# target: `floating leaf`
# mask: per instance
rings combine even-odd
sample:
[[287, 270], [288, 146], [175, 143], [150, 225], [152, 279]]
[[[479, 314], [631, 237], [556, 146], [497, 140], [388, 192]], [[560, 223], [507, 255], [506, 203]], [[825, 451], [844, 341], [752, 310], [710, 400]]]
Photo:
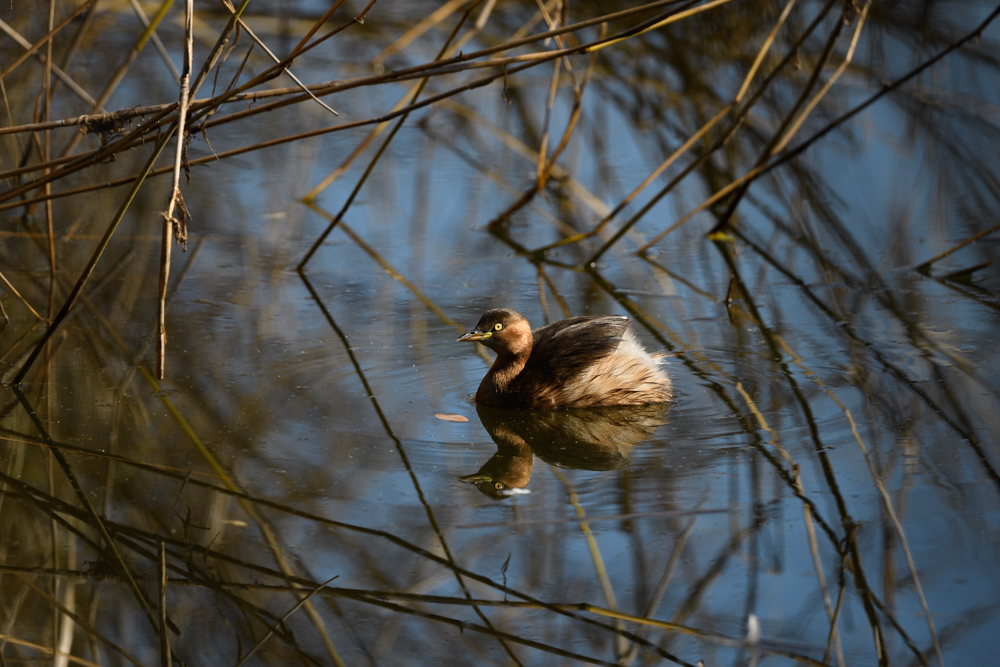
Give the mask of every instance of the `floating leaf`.
[[461, 415], [455, 414], [446, 414], [440, 413], [435, 415], [436, 418], [446, 421], [463, 423], [464, 422], [469, 422], [468, 418]]

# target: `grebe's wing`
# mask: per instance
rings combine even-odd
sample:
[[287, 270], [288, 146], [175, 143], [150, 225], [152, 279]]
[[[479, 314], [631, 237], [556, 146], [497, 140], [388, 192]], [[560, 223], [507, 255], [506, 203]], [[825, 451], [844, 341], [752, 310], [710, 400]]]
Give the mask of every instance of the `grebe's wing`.
[[582, 374], [585, 370], [616, 350], [631, 321], [626, 316], [583, 316], [560, 321], [533, 330], [533, 349], [524, 370], [537, 377], [543, 377], [559, 384], [565, 383]]

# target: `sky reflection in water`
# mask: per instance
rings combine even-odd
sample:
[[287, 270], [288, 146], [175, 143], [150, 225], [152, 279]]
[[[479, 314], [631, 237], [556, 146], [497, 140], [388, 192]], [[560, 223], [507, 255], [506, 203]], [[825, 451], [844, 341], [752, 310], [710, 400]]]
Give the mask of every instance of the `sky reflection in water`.
[[[3, 413], [0, 604], [5, 660], [36, 659], [59, 638], [72, 654], [107, 665], [127, 660], [99, 640], [109, 639], [146, 665], [160, 659], [159, 633], [121, 577], [96, 525], [44, 444], [58, 445], [158, 616], [158, 545], [167, 545], [167, 611], [182, 633], [169, 635], [175, 658], [193, 664], [236, 663], [309, 591], [336, 576], [249, 658], [253, 664], [285, 664], [304, 655], [318, 664], [448, 664], [455, 659], [524, 664], [649, 663], [876, 665], [883, 664], [936, 664], [935, 640], [945, 664], [987, 664], [997, 652], [999, 477], [997, 266], [995, 232], [918, 272], [914, 267], [995, 224], [997, 156], [995, 65], [988, 56], [998, 29], [870, 108], [749, 188], [723, 236], [705, 236], [727, 214], [728, 198], [698, 213], [639, 257], [635, 251], [753, 166], [809, 76], [836, 21], [831, 16], [737, 134], [597, 258], [603, 243], [722, 133], [719, 126], [612, 220], [606, 234], [542, 252], [531, 252], [590, 229], [733, 97], [779, 10], [735, 4], [601, 51], [584, 94], [579, 125], [544, 191], [489, 231], [486, 227], [532, 185], [552, 65], [536, 68], [485, 86], [411, 115], [342, 219], [300, 274], [293, 270], [362, 177], [372, 147], [307, 205], [298, 200], [340, 166], [371, 129], [363, 127], [194, 167], [182, 191], [191, 214], [189, 250], [173, 256], [166, 379], [158, 384], [140, 369], [152, 368], [160, 217], [169, 175], [144, 186], [76, 308], [27, 377], [22, 402], [8, 389]], [[660, 414], [513, 415], [478, 409], [470, 399], [491, 358], [453, 340], [490, 307], [515, 307], [536, 326], [565, 316], [628, 313], [647, 348], [667, 350], [678, 398]], [[918, 43], [920, 2], [891, 18], [874, 5], [850, 70], [795, 138], [806, 138], [976, 25], [991, 9], [980, 3]], [[191, 159], [297, 132], [388, 112], [405, 88], [387, 83], [330, 96], [342, 119], [304, 103], [192, 137]], [[58, 309], [125, 192], [119, 188], [54, 200], [61, 285], [53, 302]], [[395, 5], [344, 34], [337, 49], [305, 58], [296, 74], [308, 82], [368, 75], [371, 58], [411, 25]], [[2, 272], [36, 309], [48, 300], [48, 260], [27, 231], [45, 229], [42, 207], [23, 218], [24, 208], [4, 210]], [[0, 350], [9, 381], [44, 329], [7, 290]], [[175, 92], [153, 58], [139, 61], [107, 108], [151, 103], [145, 81], [168, 101]], [[466, 52], [512, 35], [530, 10], [502, 6]], [[432, 32], [386, 62], [394, 70], [430, 60], [448, 32]], [[550, 120], [549, 155], [572, 115], [573, 84], [564, 73]], [[93, 181], [134, 174], [147, 154], [142, 148], [92, 170]], [[30, 77], [7, 84], [17, 124], [30, 122]], [[301, 38], [299, 17], [280, 29], [260, 15], [248, 19], [261, 35]], [[59, 615], [44, 590], [91, 622], [54, 631]], [[800, 35], [822, 3], [803, 3], [786, 29]], [[842, 61], [858, 18], [842, 34], [824, 78]], [[468, 74], [434, 78], [427, 96], [460, 85]], [[750, 618], [759, 619], [762, 642], [744, 647]], [[86, 113], [59, 97], [54, 118]], [[577, 85], [586, 77], [587, 55], [571, 60]], [[163, 25], [169, 50], [179, 49], [179, 27]], [[768, 72], [794, 40], [782, 32], [779, 45]], [[94, 89], [102, 85], [93, 68], [78, 74]], [[108, 39], [130, 41], [135, 32], [119, 28]], [[246, 46], [222, 70], [232, 77]]]

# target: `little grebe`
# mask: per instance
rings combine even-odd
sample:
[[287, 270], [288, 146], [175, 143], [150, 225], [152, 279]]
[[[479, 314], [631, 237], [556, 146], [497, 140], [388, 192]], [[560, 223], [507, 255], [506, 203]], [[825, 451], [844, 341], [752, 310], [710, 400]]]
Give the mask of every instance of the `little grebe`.
[[548, 409], [661, 403], [670, 400], [672, 394], [671, 381], [662, 367], [660, 358], [647, 352], [629, 327], [629, 318], [621, 316], [576, 317], [560, 321], [532, 330], [524, 317], [512, 309], [493, 309], [484, 314], [474, 329], [460, 337], [457, 341], [478, 341], [495, 351], [498, 355], [476, 392], [477, 404], [505, 408]]

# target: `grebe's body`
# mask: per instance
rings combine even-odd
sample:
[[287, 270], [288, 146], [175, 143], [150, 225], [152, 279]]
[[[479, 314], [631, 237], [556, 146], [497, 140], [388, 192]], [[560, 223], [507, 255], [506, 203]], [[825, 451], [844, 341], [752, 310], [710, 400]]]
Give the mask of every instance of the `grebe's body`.
[[629, 318], [621, 316], [576, 317], [546, 325], [533, 331], [523, 315], [509, 309], [493, 309], [484, 314], [474, 330], [460, 337], [458, 341], [479, 341], [496, 352], [498, 356], [477, 390], [476, 403], [488, 406], [505, 408], [548, 409], [647, 404], [666, 402], [673, 396], [671, 382], [663, 367], [662, 358], [646, 351], [629, 327]]

